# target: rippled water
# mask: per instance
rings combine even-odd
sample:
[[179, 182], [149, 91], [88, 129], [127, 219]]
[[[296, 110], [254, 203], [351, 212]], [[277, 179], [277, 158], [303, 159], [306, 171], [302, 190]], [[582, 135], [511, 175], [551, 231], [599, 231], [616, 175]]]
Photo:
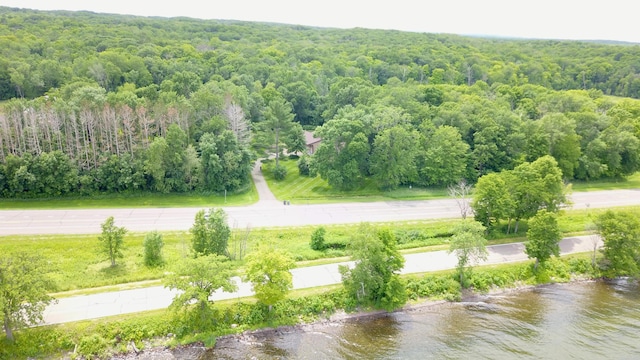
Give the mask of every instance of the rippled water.
[[515, 359], [640, 359], [640, 286], [622, 280], [610, 283], [596, 282], [545, 286], [530, 290], [480, 298], [472, 302], [439, 305], [407, 312], [395, 313], [372, 319], [347, 321], [343, 323], [312, 326], [301, 330], [273, 333], [263, 337], [225, 340], [207, 354], [205, 359]]

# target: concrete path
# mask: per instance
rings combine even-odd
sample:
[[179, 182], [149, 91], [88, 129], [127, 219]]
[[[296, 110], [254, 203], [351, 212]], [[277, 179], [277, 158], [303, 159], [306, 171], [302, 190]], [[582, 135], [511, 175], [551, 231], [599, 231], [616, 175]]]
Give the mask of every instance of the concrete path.
[[[107, 316], [139, 312], [147, 310], [162, 309], [168, 307], [176, 293], [160, 286], [72, 297], [59, 299], [59, 303], [49, 306], [44, 313], [44, 324], [53, 324], [98, 318]], [[300, 289], [337, 284], [342, 281], [337, 266], [342, 265], [354, 266], [352, 262], [341, 263], [299, 268], [292, 270], [294, 289]], [[456, 264], [455, 256], [443, 251], [421, 253], [404, 255], [406, 262], [402, 274], [429, 272], [454, 268]], [[526, 260], [523, 243], [514, 243], [492, 246], [488, 247], [489, 255], [487, 261], [482, 264], [498, 264]], [[562, 239], [560, 246], [562, 255], [574, 253], [593, 251], [594, 241], [598, 241], [598, 237], [588, 236], [573, 237]], [[242, 282], [236, 278], [239, 289], [236, 293], [219, 292], [212, 296], [212, 301], [245, 297], [252, 295], [250, 285]]]
[[[311, 225], [346, 224], [364, 222], [387, 222], [449, 218], [460, 218], [460, 211], [454, 199], [440, 199], [438, 200], [404, 201], [302, 205], [293, 204], [284, 206], [281, 202], [266, 200], [258, 205], [239, 207], [223, 207], [228, 216], [230, 226], [239, 228], [280, 227]], [[126, 227], [130, 232], [167, 231], [186, 231], [192, 226], [196, 212], [202, 208], [137, 208], [133, 209], [37, 210], [0, 210], [0, 236], [19, 234], [99, 234], [101, 230], [100, 225], [108, 216], [114, 216], [116, 225]], [[591, 209], [635, 205], [640, 205], [640, 189], [575, 193], [571, 195], [574, 209]]]
[[270, 189], [262, 173], [262, 166], [261, 159], [258, 159], [255, 163], [251, 173], [252, 178], [257, 190], [259, 201], [251, 206], [265, 206], [282, 205], [276, 198]]

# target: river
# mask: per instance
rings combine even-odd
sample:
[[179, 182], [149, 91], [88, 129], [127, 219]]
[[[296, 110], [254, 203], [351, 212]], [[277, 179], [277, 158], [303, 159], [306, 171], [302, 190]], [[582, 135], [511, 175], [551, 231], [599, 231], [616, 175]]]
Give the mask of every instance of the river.
[[422, 307], [372, 318], [358, 319], [307, 326], [255, 336], [232, 337], [221, 339], [215, 348], [207, 351], [200, 359], [611, 359], [640, 359], [640, 287], [638, 283], [619, 280], [614, 282], [589, 282], [549, 285], [531, 289], [478, 297], [466, 302], [444, 304]]

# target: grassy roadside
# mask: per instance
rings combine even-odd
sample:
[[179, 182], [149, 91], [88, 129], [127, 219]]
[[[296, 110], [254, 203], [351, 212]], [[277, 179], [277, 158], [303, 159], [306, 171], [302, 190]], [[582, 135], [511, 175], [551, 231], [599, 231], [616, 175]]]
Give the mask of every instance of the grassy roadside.
[[[265, 163], [263, 173], [268, 184], [277, 199], [286, 199], [295, 204], [305, 204], [351, 202], [368, 202], [398, 200], [422, 200], [446, 198], [448, 193], [446, 188], [425, 188], [404, 186], [393, 190], [383, 191], [377, 188], [371, 179], [365, 179], [364, 184], [356, 190], [344, 192], [333, 189], [318, 176], [313, 178], [299, 175], [296, 159], [283, 158], [280, 163], [287, 168], [288, 174], [284, 180], [276, 181], [269, 170], [271, 163]], [[87, 197], [75, 197], [48, 199], [0, 199], [0, 209], [75, 209], [161, 207], [192, 207], [235, 206], [249, 205], [259, 201], [255, 187], [252, 183], [247, 191], [236, 194], [200, 194], [163, 194], [153, 193], [115, 194]], [[579, 192], [621, 189], [640, 188], [640, 172], [625, 179], [613, 179], [590, 181], [574, 181], [572, 185], [573, 191]]]
[[[378, 189], [372, 179], [365, 179], [364, 184], [353, 191], [343, 192], [332, 189], [327, 182], [318, 176], [314, 177], [300, 176], [298, 171], [296, 159], [283, 158], [279, 164], [287, 169], [287, 175], [284, 180], [275, 180], [269, 169], [274, 166], [273, 162], [266, 163], [263, 167], [263, 174], [271, 190], [278, 199], [286, 199], [298, 204], [315, 203], [348, 202], [365, 202], [399, 200], [423, 200], [443, 198], [448, 197], [447, 188], [425, 188], [404, 186], [394, 190], [384, 191]], [[593, 181], [573, 181], [572, 186], [573, 191], [580, 192], [606, 190], [640, 188], [640, 171], [625, 179], [609, 179]]]
[[48, 199], [0, 199], [0, 208], [5, 210], [14, 209], [36, 210], [45, 209], [87, 209], [110, 208], [157, 208], [180, 207], [203, 207], [226, 206], [240, 206], [253, 204], [258, 201], [258, 195], [255, 187], [252, 183], [246, 192], [234, 194], [228, 193], [226, 197], [222, 194], [196, 194], [192, 193], [178, 194], [143, 193], [125, 194], [114, 194], [86, 197], [72, 197]]
[[[8, 253], [19, 250], [37, 254], [49, 260], [51, 267], [50, 275], [58, 285], [58, 292], [73, 291], [70, 295], [115, 290], [129, 286], [141, 287], [156, 285], [171, 269], [171, 265], [190, 255], [191, 235], [187, 232], [163, 232], [165, 267], [149, 268], [143, 265], [143, 233], [132, 233], [125, 236], [124, 258], [119, 260], [117, 267], [111, 269], [109, 262], [97, 252], [98, 244], [97, 235], [32, 235], [0, 237], [0, 253]], [[269, 242], [292, 254], [300, 267], [345, 261], [347, 254], [344, 249], [335, 248], [322, 251], [312, 250], [309, 245], [312, 232], [318, 227], [307, 226], [292, 228], [273, 228], [253, 229], [245, 242], [244, 231], [238, 230], [233, 231], [229, 244], [230, 253], [239, 267], [243, 265], [238, 249], [245, 248], [244, 254], [251, 251], [261, 242]], [[398, 247], [404, 254], [447, 249], [451, 227], [459, 220], [453, 219], [433, 220], [371, 224], [377, 227], [390, 227], [398, 239]], [[563, 211], [559, 219], [559, 225], [564, 236], [586, 233], [587, 227], [603, 209]], [[358, 224], [325, 226], [327, 242], [345, 245], [358, 228]], [[489, 235], [489, 245], [522, 241], [528, 225], [523, 221], [518, 234], [505, 234], [505, 227], [499, 227]], [[624, 207], [634, 213], [640, 216], [640, 207]], [[58, 296], [69, 296], [63, 293]]]

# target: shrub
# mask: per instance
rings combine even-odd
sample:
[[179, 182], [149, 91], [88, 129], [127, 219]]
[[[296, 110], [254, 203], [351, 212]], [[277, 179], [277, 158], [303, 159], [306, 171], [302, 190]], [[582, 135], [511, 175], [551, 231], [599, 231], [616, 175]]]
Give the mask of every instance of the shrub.
[[325, 238], [326, 230], [325, 228], [321, 226], [314, 230], [311, 236], [311, 240], [310, 245], [313, 250], [321, 251], [325, 249], [326, 249]]
[[311, 174], [311, 163], [312, 159], [309, 155], [304, 155], [298, 160], [297, 164], [300, 176], [310, 176]]
[[281, 165], [277, 165], [279, 166], [274, 167], [273, 172], [274, 179], [279, 181], [285, 179], [287, 175], [287, 168]]
[[163, 235], [156, 231], [152, 231], [154, 232], [147, 233], [143, 242], [144, 248], [144, 263], [146, 266], [153, 267], [157, 266], [162, 265], [164, 261], [162, 256], [163, 240]]
[[109, 344], [101, 335], [97, 334], [92, 335], [83, 337], [80, 341], [77, 348], [77, 353], [83, 356], [88, 359], [98, 358], [103, 357], [106, 353]]

